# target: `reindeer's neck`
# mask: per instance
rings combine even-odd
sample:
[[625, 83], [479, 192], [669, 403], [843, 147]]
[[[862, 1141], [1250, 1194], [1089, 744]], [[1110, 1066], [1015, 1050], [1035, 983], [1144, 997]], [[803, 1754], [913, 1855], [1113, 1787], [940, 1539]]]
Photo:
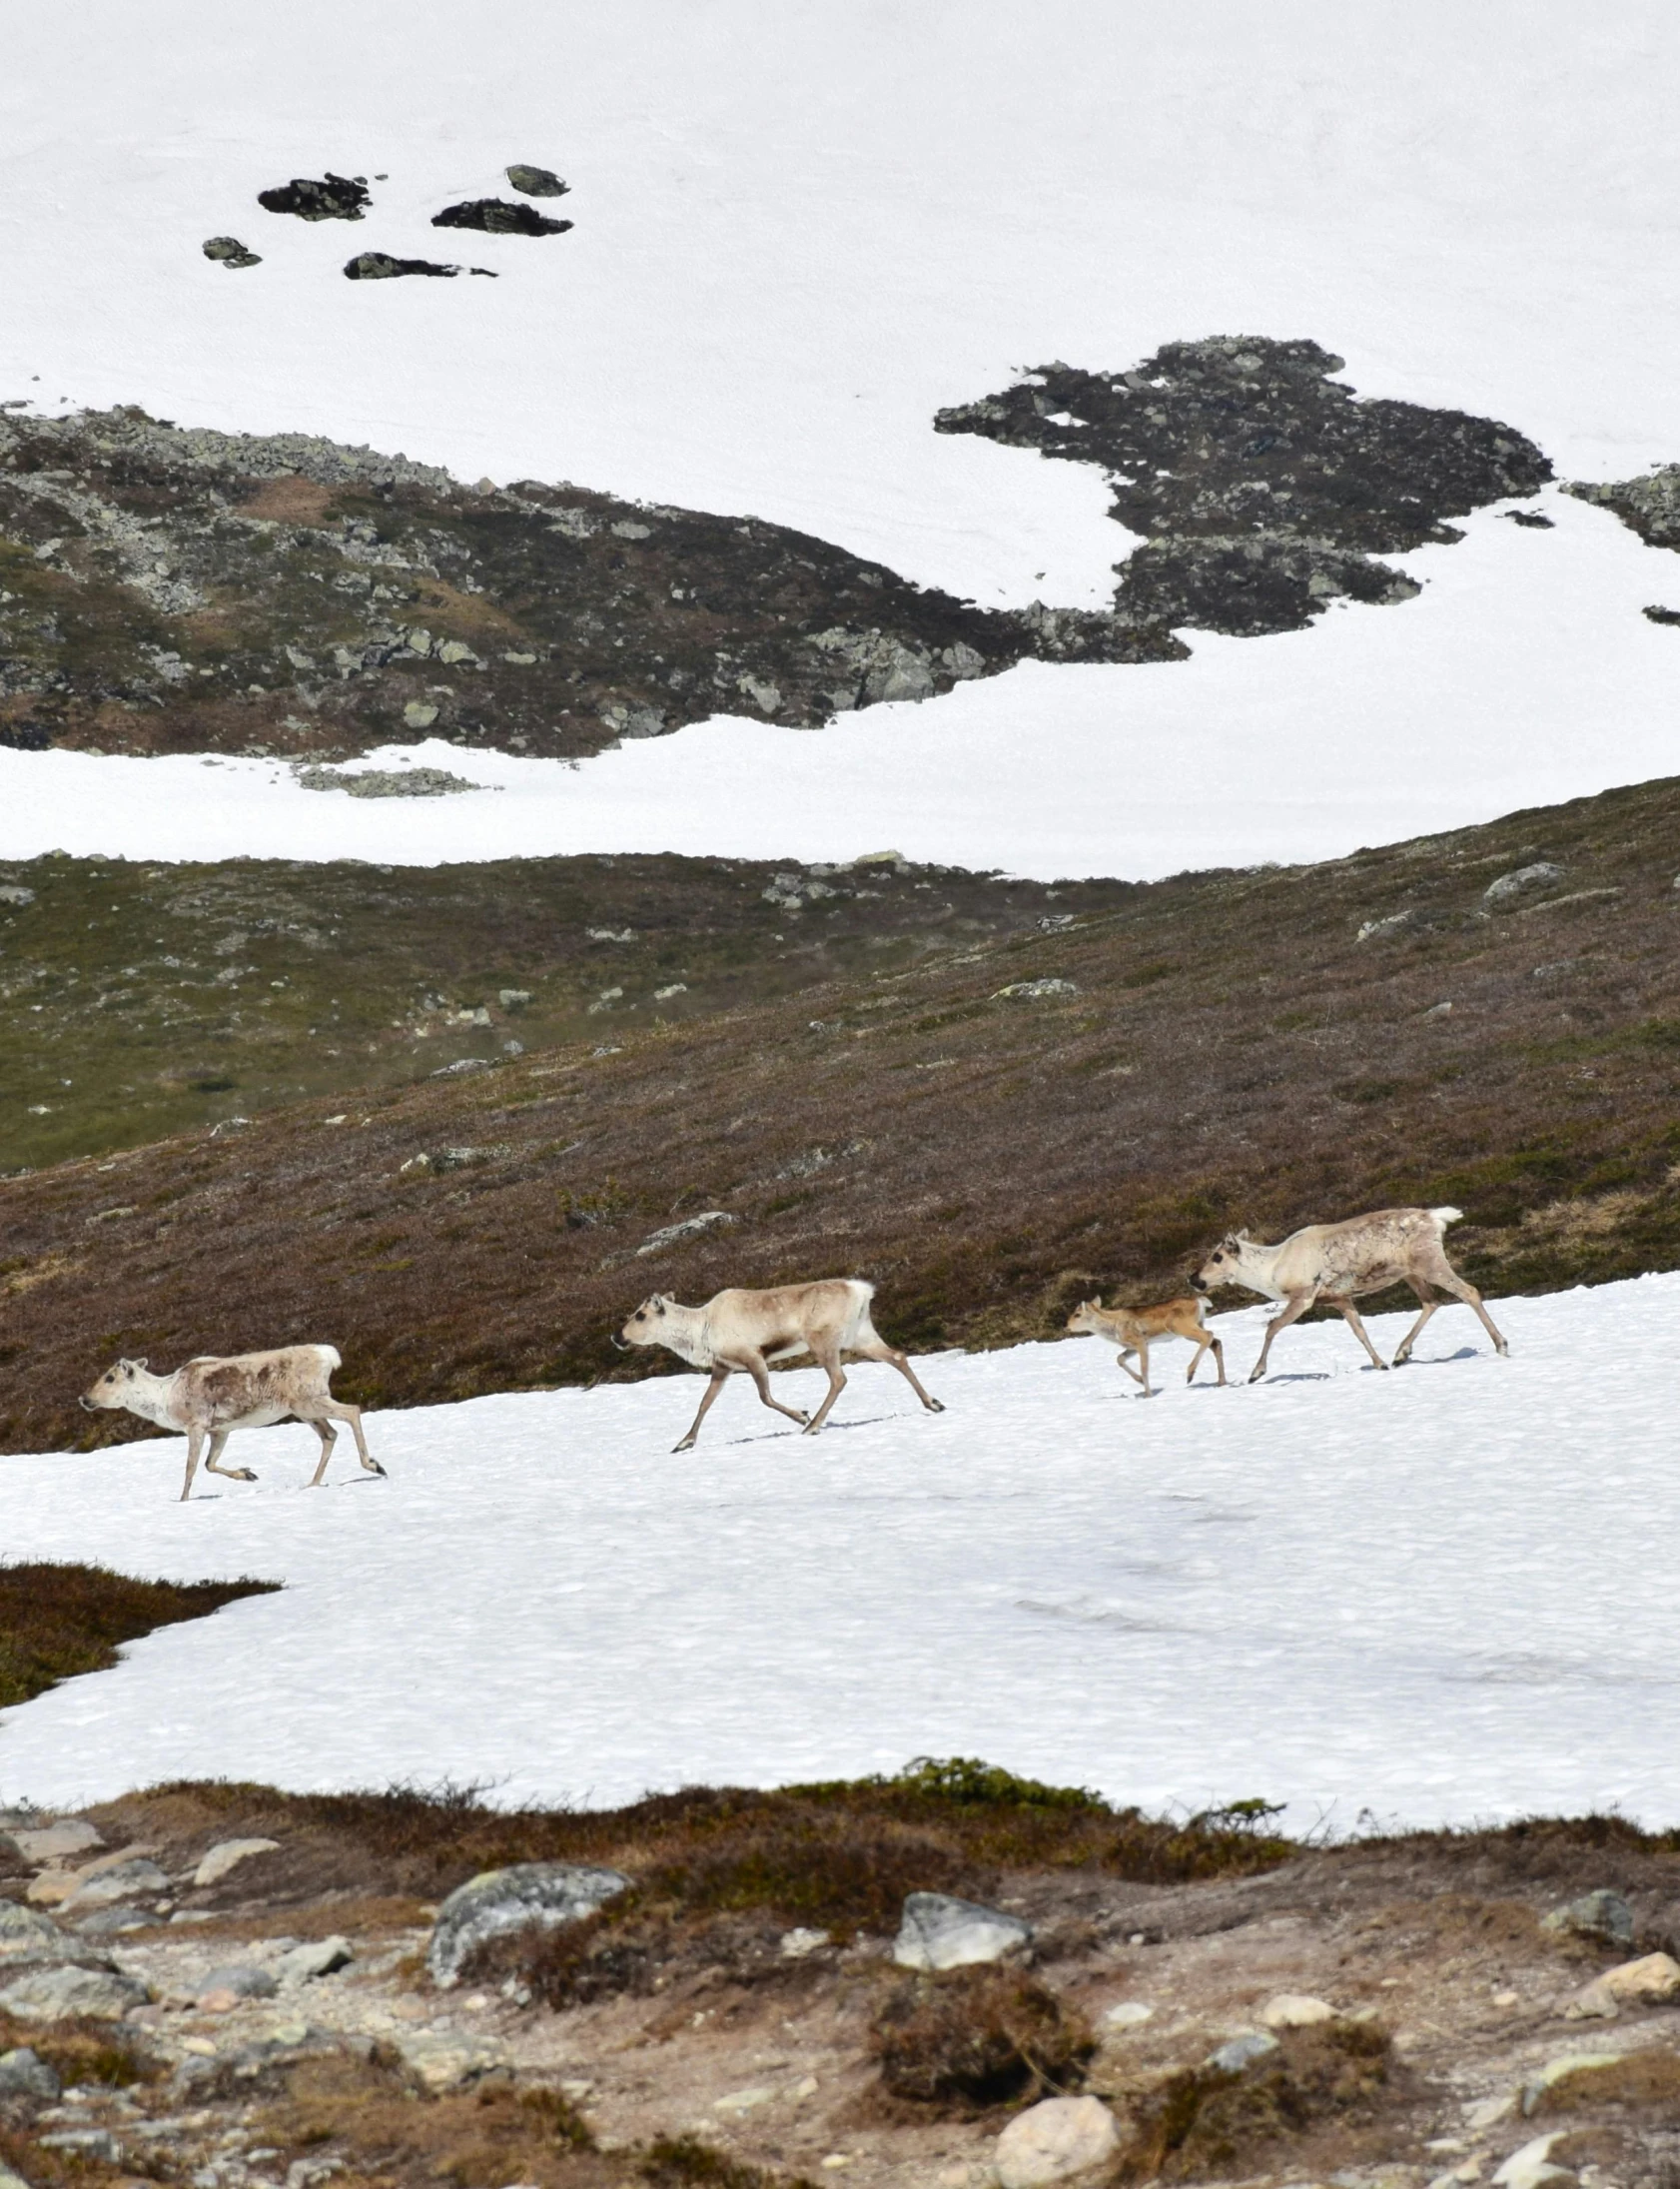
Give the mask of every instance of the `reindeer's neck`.
[[1276, 1287], [1274, 1274], [1277, 1262], [1282, 1250], [1281, 1246], [1269, 1246], [1245, 1241], [1239, 1268], [1241, 1281], [1251, 1289], [1274, 1299], [1283, 1297]]
[[136, 1376], [124, 1403], [125, 1409], [160, 1426], [175, 1427], [168, 1413], [168, 1399], [175, 1379], [140, 1371]]
[[663, 1343], [680, 1358], [693, 1367], [709, 1370], [713, 1365], [714, 1357], [704, 1309], [670, 1306], [666, 1310]]

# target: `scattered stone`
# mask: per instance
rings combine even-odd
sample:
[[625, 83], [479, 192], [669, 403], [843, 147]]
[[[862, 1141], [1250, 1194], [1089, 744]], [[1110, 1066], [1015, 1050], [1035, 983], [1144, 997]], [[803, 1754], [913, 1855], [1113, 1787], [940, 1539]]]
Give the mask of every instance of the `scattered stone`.
[[225, 2011], [247, 1999], [274, 1997], [280, 1988], [275, 1975], [253, 1964], [242, 1963], [222, 1966], [212, 1971], [202, 1981], [196, 1996], [199, 2007], [213, 2011]]
[[740, 2089], [723, 2096], [712, 2102], [712, 2111], [737, 2117], [773, 2101], [777, 2095], [775, 2087], [759, 2085]]
[[507, 2065], [506, 2057], [499, 2049], [482, 2040], [444, 2035], [419, 2035], [399, 2040], [405, 2058], [428, 2090], [438, 2092], [465, 2086]]
[[273, 1965], [273, 1972], [282, 1984], [291, 1985], [324, 1977], [350, 1964], [354, 1957], [353, 1949], [344, 1935], [334, 1934], [323, 1940], [303, 1943], [282, 1954]]
[[1465, 2108], [1465, 2125], [1473, 2131], [1483, 2130], [1509, 2118], [1516, 2112], [1520, 2102], [1521, 2091], [1513, 2089], [1502, 2092], [1472, 2103]]
[[1537, 2138], [1520, 2147], [1505, 2160], [1492, 2177], [1493, 2189], [1540, 2189], [1543, 2183], [1573, 2179], [1568, 2170], [1549, 2162], [1549, 2152], [1559, 2137], [1555, 2133]]
[[1616, 2018], [1623, 2005], [1658, 2005], [1680, 1996], [1680, 1965], [1667, 1952], [1656, 1952], [1609, 1969], [1588, 1985], [1565, 2008], [1565, 2018]]
[[276, 1850], [280, 1842], [264, 1836], [232, 1839], [214, 1844], [202, 1857], [193, 1874], [192, 1883], [199, 1888], [217, 1885], [238, 1866], [255, 1855]]
[[1648, 604], [1641, 610], [1645, 617], [1655, 623], [1672, 626], [1680, 626], [1680, 609], [1660, 604]]
[[34, 1908], [12, 1901], [0, 1900], [0, 1963], [9, 1960], [40, 1960], [54, 1957], [56, 1952], [69, 1957], [73, 1952], [70, 1942], [54, 1920]]
[[1499, 876], [1483, 891], [1483, 902], [1490, 906], [1499, 905], [1530, 889], [1549, 884], [1562, 878], [1564, 867], [1552, 861], [1538, 861]]
[[740, 1218], [730, 1213], [716, 1210], [703, 1212], [662, 1229], [649, 1236], [635, 1251], [637, 1258], [648, 1256], [721, 1227], [736, 1225]]
[[1261, 2010], [1260, 2018], [1265, 2028], [1272, 2030], [1313, 2026], [1335, 2018], [1335, 2009], [1321, 1999], [1310, 1995], [1280, 1994], [1270, 1999]]
[[1601, 1888], [1590, 1892], [1548, 1913], [1542, 1920], [1542, 1929], [1593, 1938], [1619, 1946], [1631, 1946], [1634, 1935], [1633, 1911], [1625, 1897], [1612, 1889]]
[[[427, 1077], [461, 1076], [490, 1068], [491, 1060], [479, 1057], [466, 1057], [427, 1073]], [[429, 1166], [432, 1160], [428, 1155], [423, 1161]]]
[[628, 1888], [629, 1878], [604, 1866], [535, 1861], [481, 1873], [450, 1893], [439, 1909], [426, 1955], [427, 1970], [440, 1989], [454, 1985], [463, 1959], [472, 1949], [492, 1937], [527, 1926], [558, 1927], [591, 1913]]
[[503, 988], [498, 991], [498, 1001], [502, 1009], [510, 1011], [520, 1010], [532, 1001], [532, 992], [520, 989]]
[[1072, 995], [1080, 993], [1077, 983], [1061, 978], [1042, 978], [1034, 980], [1012, 983], [994, 993], [994, 998], [1041, 999]]
[[782, 1959], [803, 1959], [831, 1942], [829, 1933], [825, 1930], [802, 1927], [795, 1927], [782, 1934], [778, 1945]]
[[[63, 1862], [71, 1857], [104, 1846], [102, 1836], [93, 1825], [79, 1818], [68, 1818], [41, 1828], [9, 1831], [6, 1835], [24, 1860], [34, 1865]], [[21, 903], [33, 901], [33, 890], [8, 890], [0, 893], [6, 902]]]
[[1648, 545], [1657, 547], [1680, 548], [1680, 464], [1657, 467], [1648, 474], [1631, 481], [1598, 485], [1569, 484], [1562, 490], [1573, 498], [1610, 510]]
[[60, 2076], [29, 2047], [18, 2047], [0, 2053], [0, 2101], [16, 2097], [34, 2098], [51, 2103], [59, 2098], [62, 2086]]
[[206, 240], [202, 246], [203, 256], [232, 270], [255, 266], [262, 263], [261, 256], [252, 252], [237, 238], [230, 236], [219, 236]]
[[1120, 2001], [1108, 2009], [1100, 2019], [1105, 2027], [1122, 2029], [1139, 2027], [1154, 2018], [1155, 2008], [1143, 2001]]
[[905, 1897], [902, 1926], [894, 1945], [893, 1960], [900, 1967], [933, 1971], [995, 1961], [1029, 1947], [1033, 1937], [1032, 1926], [1017, 1916], [944, 1894], [917, 1891]]
[[534, 237], [564, 233], [573, 227], [571, 220], [557, 220], [538, 214], [531, 207], [498, 199], [482, 199], [462, 202], [448, 207], [432, 218], [431, 225], [494, 234], [513, 234]]
[[347, 262], [343, 270], [346, 278], [357, 281], [390, 279], [411, 276], [437, 278], [455, 278], [461, 270], [457, 265], [436, 263], [418, 258], [402, 258], [383, 252], [376, 251], [360, 254]]
[[1514, 510], [1501, 513], [1504, 518], [1521, 527], [1528, 529], [1554, 529], [1554, 521], [1539, 512], [1522, 510]]
[[1225, 2042], [1208, 2057], [1207, 2065], [1226, 2073], [1241, 2074], [1257, 2061], [1279, 2049], [1278, 2039], [1266, 2032], [1258, 2031], [1241, 2034]]
[[404, 723], [411, 729], [423, 730], [432, 726], [438, 718], [439, 708], [434, 702], [411, 700], [404, 705]]
[[91, 1866], [78, 1873], [80, 1882], [63, 1903], [67, 1911], [123, 1901], [132, 1895], [167, 1891], [171, 1882], [167, 1874], [156, 1862], [144, 1857], [134, 1857], [105, 1866]]
[[122, 2164], [122, 2149], [116, 2138], [108, 2129], [90, 2127], [80, 2129], [62, 2130], [41, 2135], [36, 2139], [42, 2148], [63, 2151], [79, 2159], [97, 2161], [113, 2168]]
[[302, 788], [321, 791], [342, 790], [355, 797], [430, 797], [485, 788], [443, 769], [423, 766], [393, 770], [369, 769], [345, 773], [319, 765], [295, 769], [295, 779]]
[[31, 1972], [0, 1989], [0, 2009], [18, 2018], [49, 2021], [77, 2017], [118, 2020], [132, 2007], [145, 2003], [148, 1995], [145, 1985], [119, 1971], [64, 1964]]
[[1108, 2162], [1119, 2148], [1119, 2131], [1114, 2115], [1097, 2097], [1052, 2097], [1028, 2108], [1007, 2125], [996, 2144], [995, 2159], [1000, 2189], [1037, 2189], [1076, 2177]]
[[550, 170], [538, 166], [522, 163], [512, 163], [503, 171], [511, 187], [528, 196], [552, 198], [568, 194], [569, 186]]
[[1414, 924], [1416, 915], [1410, 908], [1363, 922], [1356, 932], [1355, 943], [1361, 943], [1374, 939], [1385, 939], [1399, 934]]
[[330, 219], [361, 220], [372, 201], [364, 177], [346, 178], [329, 171], [323, 180], [295, 178], [288, 184], [258, 193], [258, 203], [271, 213], [292, 214], [311, 223]]
[[164, 1917], [135, 1905], [119, 1904], [101, 1907], [77, 1922], [75, 1928], [77, 1936], [94, 1938], [126, 1934], [149, 1928], [163, 1927]]
[[[0, 885], [0, 904], [21, 908], [34, 902], [36, 894], [34, 890], [19, 884]], [[20, 1835], [8, 1832], [6, 1836], [10, 1838], [14, 1845], [18, 1845]], [[23, 1837], [31, 1836], [26, 1832]]]

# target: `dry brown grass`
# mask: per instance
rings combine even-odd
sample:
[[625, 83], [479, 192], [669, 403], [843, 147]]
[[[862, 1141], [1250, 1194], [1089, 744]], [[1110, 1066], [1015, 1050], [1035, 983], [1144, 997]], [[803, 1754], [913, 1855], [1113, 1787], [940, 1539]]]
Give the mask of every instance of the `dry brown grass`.
[[[119, 1349], [163, 1360], [327, 1337], [345, 1352], [347, 1394], [374, 1405], [430, 1404], [493, 1390], [659, 1372], [614, 1356], [607, 1335], [651, 1286], [684, 1297], [851, 1270], [879, 1281], [882, 1331], [917, 1348], [1052, 1336], [1071, 1289], [1178, 1291], [1188, 1264], [1237, 1221], [1273, 1236], [1299, 1222], [1392, 1203], [1453, 1203], [1467, 1211], [1451, 1247], [1465, 1275], [1497, 1293], [1596, 1281], [1680, 1262], [1680, 1129], [1673, 1100], [1680, 1049], [1680, 785], [1661, 782], [1313, 868], [1180, 877], [1058, 931], [929, 952], [923, 965], [661, 1030], [612, 1029], [617, 1054], [576, 1044], [456, 1080], [370, 1096], [354, 1129], [323, 1130], [324, 1103], [301, 1104], [226, 1139], [186, 1138], [134, 1153], [112, 1177], [81, 1163], [0, 1185], [10, 1255], [29, 1263], [84, 1247], [87, 1221], [117, 1199], [136, 1208], [68, 1298], [51, 1286], [9, 1300], [1, 1352], [0, 1443], [20, 1450], [136, 1434], [116, 1417], [96, 1430], [70, 1406], [92, 1363]], [[1482, 893], [1495, 875], [1544, 854], [1562, 863], [1568, 906], [1486, 912]], [[632, 1250], [656, 1227], [705, 1207], [728, 1211], [738, 1224], [643, 1261]], [[564, 1219], [610, 1178], [631, 1203], [617, 1226], [573, 1228]], [[498, 1151], [467, 1171], [403, 1171], [414, 1154], [461, 1143]], [[1076, 993], [1007, 998], [1002, 989], [1045, 976], [1074, 982]], [[1524, 1217], [1568, 1202], [1602, 1217], [1529, 1227]], [[1414, 924], [1358, 943], [1360, 925], [1399, 910]], [[751, 1395], [729, 1394], [714, 1421], [719, 1435]]]
[[1532, 2108], [1534, 2115], [1611, 2108], [1662, 2106], [1671, 2109], [1680, 2104], [1680, 2055], [1667, 2047], [1653, 2046], [1628, 2053], [1613, 2064], [1581, 2068], [1560, 2078], [1539, 2094]]
[[1240, 2075], [1205, 2066], [1173, 2074], [1143, 2107], [1137, 2132], [1123, 2156], [1121, 2173], [1127, 2181], [1170, 2180], [1256, 2172], [1277, 2144], [1333, 2125], [1346, 2143], [1348, 2132], [1373, 2123], [1384, 2104], [1398, 2095], [1386, 2032], [1369, 2023], [1337, 2022], [1283, 2035], [1278, 2049]]
[[181, 1584], [138, 1581], [98, 1566], [34, 1562], [0, 1566], [0, 1708], [25, 1701], [64, 1678], [114, 1665], [119, 1646], [162, 1626], [205, 1617], [240, 1598], [277, 1591], [281, 1584], [243, 1578], [234, 1582]]
[[961, 2113], [1071, 2090], [1083, 2081], [1085, 2066], [1096, 2049], [1096, 2038], [1082, 2015], [1042, 1982], [1018, 1968], [988, 1966], [905, 1980], [894, 1988], [876, 2016], [870, 2036], [883, 2087], [894, 2098], [920, 2106]]

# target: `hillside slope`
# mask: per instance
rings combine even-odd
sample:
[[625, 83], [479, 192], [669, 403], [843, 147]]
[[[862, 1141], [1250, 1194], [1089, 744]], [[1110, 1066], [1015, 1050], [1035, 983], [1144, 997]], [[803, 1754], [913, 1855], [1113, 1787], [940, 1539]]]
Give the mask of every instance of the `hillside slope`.
[[[858, 975], [696, 1021], [610, 1035], [407, 1088], [300, 1103], [213, 1138], [204, 1132], [0, 1184], [6, 1244], [0, 1440], [36, 1449], [86, 1437], [72, 1403], [97, 1355], [122, 1349], [164, 1359], [332, 1334], [363, 1397], [401, 1405], [622, 1371], [606, 1335], [655, 1286], [683, 1296], [849, 1268], [882, 1281], [886, 1327], [918, 1346], [1044, 1335], [1091, 1282], [1163, 1288], [1229, 1223], [1273, 1228], [1388, 1201], [1454, 1202], [1467, 1213], [1454, 1250], [1475, 1280], [1509, 1292], [1632, 1273], [1680, 1262], [1680, 971], [1675, 960], [1680, 784], [1670, 780], [1315, 867], [1181, 876], [1058, 928], [969, 941], [875, 980]], [[706, 1212], [728, 1220], [641, 1253], [653, 1234]], [[807, 938], [824, 916], [819, 898], [781, 928]]]

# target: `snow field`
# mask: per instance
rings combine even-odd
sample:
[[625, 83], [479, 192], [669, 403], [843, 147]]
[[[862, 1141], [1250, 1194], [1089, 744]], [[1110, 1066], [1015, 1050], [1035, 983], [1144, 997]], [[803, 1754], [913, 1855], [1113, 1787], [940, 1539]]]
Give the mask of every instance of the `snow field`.
[[[1675, 1561], [1680, 1505], [1663, 1386], [1680, 1296], [1680, 1273], [1491, 1307], [1513, 1350], [1499, 1361], [1466, 1310], [1442, 1310], [1407, 1371], [1377, 1375], [1339, 1321], [1286, 1332], [1267, 1384], [1244, 1388], [1264, 1311], [1220, 1317], [1235, 1387], [1183, 1386], [1187, 1348], [1159, 1350], [1160, 1397], [1145, 1402], [1095, 1341], [930, 1359], [923, 1378], [950, 1410], [929, 1418], [888, 1370], [858, 1368], [828, 1433], [805, 1443], [731, 1385], [692, 1455], [670, 1455], [700, 1393], [697, 1379], [523, 1395], [379, 1416], [369, 1431], [391, 1481], [356, 1480], [341, 1455], [330, 1491], [305, 1491], [317, 1441], [299, 1426], [236, 1438], [229, 1456], [262, 1476], [180, 1504], [181, 1442], [0, 1461], [7, 1557], [105, 1560], [128, 1572], [185, 1579], [253, 1573], [288, 1587], [130, 1645], [119, 1668], [68, 1682], [0, 1720], [0, 1798], [66, 1805], [176, 1775], [250, 1777], [300, 1789], [472, 1778], [503, 1800], [617, 1801], [686, 1781], [769, 1783], [898, 1767], [916, 1753], [971, 1753], [1160, 1810], [1258, 1794], [1288, 1802], [1287, 1827], [1351, 1829], [1362, 1812], [1418, 1825], [1614, 1807], [1653, 1825], [1680, 1814], [1679, 1673], [1654, 1601]], [[1390, 1354], [1409, 1318], [1384, 1315], [1370, 1326]], [[813, 1393], [819, 1378], [799, 1371], [779, 1394]]]
[[0, 855], [22, 858], [57, 849], [138, 859], [367, 858], [404, 864], [560, 853], [647, 851], [836, 862], [890, 846], [910, 858], [1054, 878], [1093, 875], [1153, 878], [1189, 868], [1313, 860], [1664, 774], [1680, 768], [1674, 688], [1680, 636], [1640, 614], [1647, 600], [1680, 601], [1680, 561], [1648, 548], [1609, 515], [1550, 491], [1542, 500], [1555, 531], [1522, 530], [1491, 510], [1468, 519], [1463, 543], [1388, 558], [1425, 582], [1416, 600], [1381, 608], [1337, 602], [1314, 629], [1254, 639], [1192, 632], [1190, 661], [1120, 667], [1031, 664], [932, 701], [876, 706], [812, 734], [727, 716], [571, 765], [428, 743], [373, 756], [389, 766], [403, 753], [489, 787], [480, 793], [371, 802], [301, 788], [279, 763], [0, 751]]

